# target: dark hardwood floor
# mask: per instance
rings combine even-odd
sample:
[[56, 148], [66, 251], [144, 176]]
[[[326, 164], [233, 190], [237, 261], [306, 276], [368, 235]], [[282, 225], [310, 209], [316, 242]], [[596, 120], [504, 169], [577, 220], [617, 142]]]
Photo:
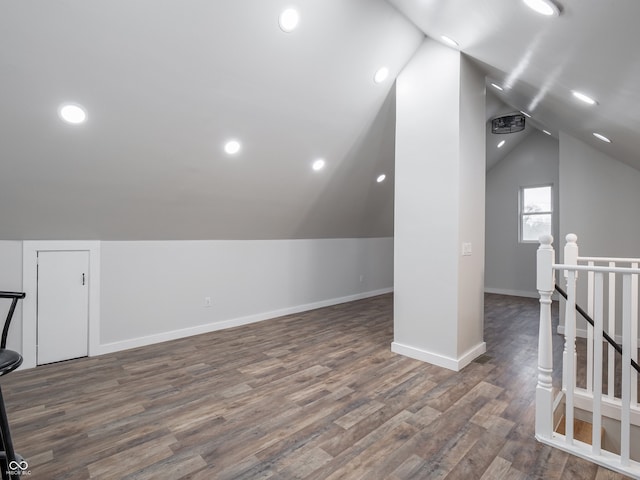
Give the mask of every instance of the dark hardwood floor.
[[27, 458], [32, 479], [308, 479], [312, 480], [353, 479], [620, 479], [624, 477], [534, 441], [534, 390], [536, 385], [538, 302], [532, 299], [486, 295], [485, 333], [488, 351], [458, 374], [390, 352], [392, 337], [392, 295], [382, 296], [143, 348], [45, 366], [4, 376], [2, 384], [17, 450]]

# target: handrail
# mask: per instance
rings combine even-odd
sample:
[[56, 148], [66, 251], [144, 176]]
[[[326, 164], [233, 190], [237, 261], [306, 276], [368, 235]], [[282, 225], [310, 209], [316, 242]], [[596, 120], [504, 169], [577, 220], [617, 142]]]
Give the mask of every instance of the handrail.
[[25, 298], [26, 294], [25, 292], [12, 292], [0, 291], [0, 298], [11, 298], [12, 300], [5, 323], [3, 328], [2, 335], [0, 341], [0, 349], [5, 349], [9, 328], [17, 303], [18, 299], [22, 299]]
[[0, 291], [0, 298], [16, 298], [21, 299], [25, 298], [26, 294], [25, 292], [12, 292]]
[[558, 270], [562, 270], [580, 272], [578, 271], [595, 272], [610, 273], [633, 274], [640, 275], [640, 268], [619, 267], [597, 266], [582, 265], [568, 264], [554, 264], [551, 269]]
[[[603, 330], [603, 336], [606, 341], [620, 354], [622, 354], [622, 347], [618, 344]], [[578, 304], [575, 304], [576, 311], [582, 315], [593, 328], [594, 326], [594, 322], [592, 318]], [[561, 287], [556, 284], [555, 289], [559, 294], [567, 300], [567, 294]], [[640, 373], [640, 366], [635, 360], [631, 359], [631, 364], [638, 373]]]
[[577, 261], [587, 261], [599, 262], [604, 263], [605, 262], [626, 263], [640, 263], [640, 259], [636, 258], [612, 257], [586, 257], [578, 256]]

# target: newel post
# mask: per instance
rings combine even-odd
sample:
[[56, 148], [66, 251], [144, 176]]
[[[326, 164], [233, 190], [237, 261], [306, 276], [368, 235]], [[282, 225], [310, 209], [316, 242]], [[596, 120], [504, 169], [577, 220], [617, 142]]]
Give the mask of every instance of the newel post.
[[[578, 250], [577, 239], [578, 237], [574, 234], [567, 234], [565, 240], [566, 238], [566, 243], [564, 249], [564, 256], [563, 263], [567, 265], [578, 265], [579, 248]], [[568, 278], [569, 274], [566, 269], [564, 272], [564, 277]], [[577, 279], [577, 271], [575, 276]]]
[[[565, 303], [565, 315], [564, 336], [565, 340], [563, 354], [562, 385], [563, 390], [566, 392], [569, 387], [574, 388], [577, 369], [577, 354], [575, 344], [576, 314], [575, 311], [577, 270], [571, 273], [568, 270], [564, 270], [564, 276], [566, 280], [566, 290], [568, 298]], [[577, 242], [578, 237], [574, 234], [569, 234], [565, 236], [566, 243], [564, 249], [564, 256], [563, 263], [566, 265], [577, 265], [579, 253]]]
[[551, 297], [554, 291], [555, 275], [553, 267], [555, 254], [552, 245], [553, 239], [552, 235], [544, 235], [539, 238], [540, 245], [537, 251], [537, 289], [540, 295], [540, 314], [538, 356], [538, 374], [536, 392], [536, 437], [551, 438], [553, 430], [553, 402], [552, 379], [553, 364], [552, 345]]

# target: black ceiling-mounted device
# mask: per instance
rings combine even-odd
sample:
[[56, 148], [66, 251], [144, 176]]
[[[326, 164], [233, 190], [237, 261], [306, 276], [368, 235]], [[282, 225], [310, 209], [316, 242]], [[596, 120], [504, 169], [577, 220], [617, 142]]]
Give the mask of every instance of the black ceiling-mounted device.
[[525, 129], [525, 116], [520, 113], [515, 114], [510, 114], [494, 118], [491, 122], [491, 130], [493, 134], [506, 134], [519, 132]]

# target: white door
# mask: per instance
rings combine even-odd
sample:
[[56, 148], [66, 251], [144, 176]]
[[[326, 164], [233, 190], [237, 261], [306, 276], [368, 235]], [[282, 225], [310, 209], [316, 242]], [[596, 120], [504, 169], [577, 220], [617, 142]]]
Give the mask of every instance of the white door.
[[37, 365], [81, 357], [88, 355], [88, 309], [89, 251], [38, 251], [37, 321]]

